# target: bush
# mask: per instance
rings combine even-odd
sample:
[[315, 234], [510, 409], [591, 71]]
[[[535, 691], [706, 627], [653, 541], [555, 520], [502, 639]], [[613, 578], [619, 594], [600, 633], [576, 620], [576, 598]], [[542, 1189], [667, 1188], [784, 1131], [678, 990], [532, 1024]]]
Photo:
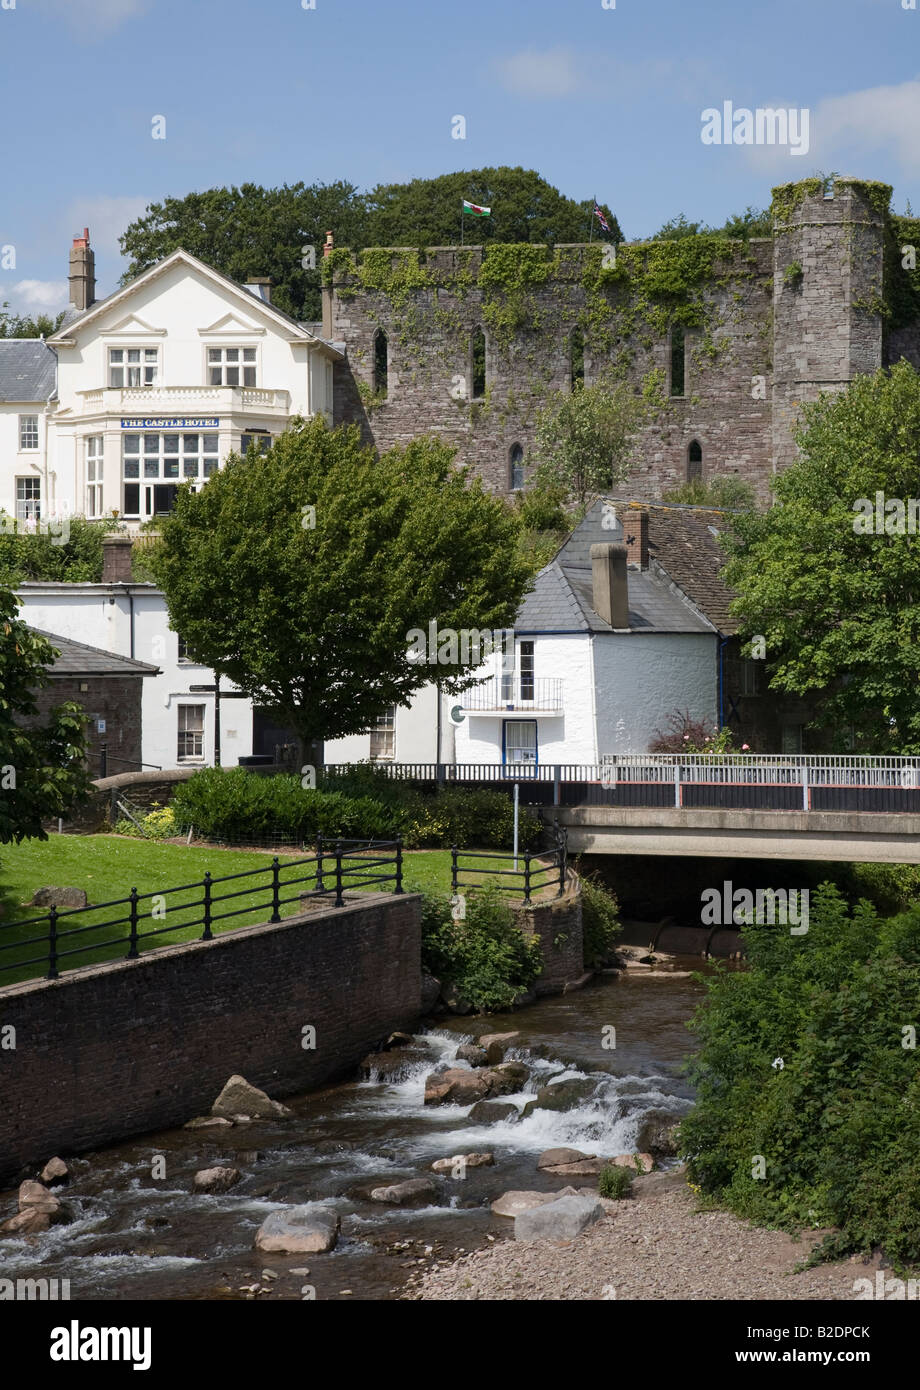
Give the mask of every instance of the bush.
[[719, 969], [693, 1022], [702, 1044], [689, 1069], [697, 1090], [697, 1106], [681, 1123], [681, 1148], [693, 1179], [705, 1193], [747, 1219], [787, 1229], [834, 1227], [835, 1234], [820, 1244], [811, 1261], [882, 1248], [898, 1269], [920, 1264], [920, 1063], [907, 1028], [916, 1026], [920, 984], [920, 906], [885, 922], [867, 901], [850, 908], [837, 888], [825, 883], [812, 898], [808, 934], [798, 937], [769, 926], [743, 929], [750, 969], [740, 974]]
[[583, 941], [583, 956], [586, 969], [596, 969], [607, 962], [622, 928], [619, 916], [619, 906], [615, 896], [594, 874], [581, 878]]
[[452, 986], [460, 996], [480, 1012], [498, 1011], [510, 1008], [516, 995], [530, 989], [544, 965], [538, 941], [526, 939], [516, 924], [513, 913], [494, 884], [466, 894], [466, 918], [457, 922], [452, 921], [450, 898], [423, 893], [422, 930], [422, 966], [445, 986]]
[[177, 827], [194, 826], [202, 835], [224, 839], [257, 839], [261, 836], [286, 832], [312, 843], [320, 833], [327, 837], [366, 838], [394, 838], [399, 832], [399, 822], [385, 806], [371, 797], [350, 797], [339, 791], [304, 790], [297, 775], [258, 776], [242, 768], [228, 769], [203, 769], [178, 787], [172, 807]]
[[115, 833], [119, 834], [152, 839], [167, 839], [179, 833], [172, 807], [156, 807], [140, 819], [139, 824], [127, 818], [119, 819], [114, 826]]
[[601, 1171], [599, 1176], [598, 1191], [600, 1197], [615, 1200], [619, 1200], [626, 1196], [630, 1191], [635, 1173], [633, 1169], [629, 1167], [608, 1164]]

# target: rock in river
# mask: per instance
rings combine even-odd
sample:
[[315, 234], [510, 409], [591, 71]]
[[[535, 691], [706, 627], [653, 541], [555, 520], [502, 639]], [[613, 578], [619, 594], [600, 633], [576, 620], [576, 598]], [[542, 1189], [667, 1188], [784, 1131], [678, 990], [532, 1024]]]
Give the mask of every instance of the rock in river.
[[291, 1115], [291, 1109], [270, 1098], [265, 1092], [251, 1085], [241, 1075], [232, 1075], [211, 1108], [211, 1115], [237, 1121], [242, 1117], [265, 1119], [273, 1119]]
[[472, 1122], [489, 1124], [507, 1120], [512, 1121], [517, 1120], [519, 1113], [518, 1107], [512, 1102], [481, 1100], [472, 1107], [467, 1118]]
[[566, 1195], [548, 1203], [520, 1212], [515, 1218], [515, 1240], [524, 1241], [546, 1240], [563, 1241], [572, 1240], [590, 1225], [603, 1218], [606, 1214], [604, 1207], [597, 1198], [574, 1195]]
[[490, 1166], [494, 1165], [494, 1155], [490, 1153], [470, 1153], [465, 1155], [456, 1155], [452, 1157], [439, 1159], [430, 1164], [433, 1172], [456, 1173], [458, 1177], [463, 1176], [467, 1168]]
[[371, 1190], [370, 1197], [372, 1201], [399, 1205], [405, 1205], [435, 1195], [438, 1190], [435, 1180], [428, 1178], [417, 1178], [386, 1186], [377, 1187]]
[[510, 1190], [491, 1203], [491, 1211], [496, 1215], [515, 1218], [522, 1212], [556, 1201], [560, 1196], [577, 1195], [575, 1188], [567, 1187], [558, 1192], [547, 1192]]
[[255, 1248], [267, 1253], [323, 1253], [333, 1249], [337, 1241], [340, 1222], [339, 1216], [328, 1208], [315, 1204], [306, 1204], [272, 1212], [264, 1221], [255, 1238]]
[[222, 1193], [227, 1191], [241, 1180], [240, 1170], [234, 1167], [225, 1167], [218, 1166], [197, 1171], [194, 1176], [194, 1186], [197, 1191], [209, 1193]]

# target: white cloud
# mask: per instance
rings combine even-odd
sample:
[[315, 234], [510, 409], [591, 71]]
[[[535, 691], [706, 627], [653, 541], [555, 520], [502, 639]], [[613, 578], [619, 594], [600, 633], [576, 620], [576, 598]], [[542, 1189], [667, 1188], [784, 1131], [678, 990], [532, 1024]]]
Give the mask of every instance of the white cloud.
[[920, 81], [914, 80], [895, 85], [877, 87], [826, 99], [819, 104], [814, 119], [815, 147], [822, 154], [841, 153], [849, 156], [851, 166], [854, 157], [883, 150], [891, 150], [905, 173], [916, 174], [920, 169]]
[[90, 229], [90, 242], [97, 256], [120, 256], [119, 238], [125, 231], [129, 223], [142, 215], [151, 200], [145, 197], [129, 196], [89, 195], [75, 200], [68, 206], [64, 221], [72, 236], [81, 235], [84, 226]]
[[47, 280], [25, 279], [12, 285], [9, 291], [10, 301], [18, 310], [56, 311], [67, 306], [69, 286], [67, 280]]
[[152, 0], [32, 0], [33, 8], [55, 16], [62, 16], [77, 33], [87, 38], [95, 38], [107, 35], [129, 20], [140, 17], [149, 10]]
[[585, 84], [583, 66], [572, 49], [559, 47], [540, 52], [534, 49], [523, 51], [497, 63], [498, 74], [505, 87], [516, 95], [538, 97], [561, 97], [570, 95], [584, 88]]

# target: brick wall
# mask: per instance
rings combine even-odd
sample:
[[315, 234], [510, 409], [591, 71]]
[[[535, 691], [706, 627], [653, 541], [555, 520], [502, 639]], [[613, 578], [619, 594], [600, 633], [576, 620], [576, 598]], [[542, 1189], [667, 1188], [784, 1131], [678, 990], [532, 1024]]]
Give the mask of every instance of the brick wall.
[[[420, 1012], [420, 907], [417, 895], [373, 894], [360, 904], [237, 931], [214, 940], [162, 948], [137, 959], [77, 970], [54, 982], [34, 982], [0, 989], [0, 1026], [14, 1024], [17, 1048], [0, 1050], [0, 1180], [56, 1154], [81, 1152], [155, 1129], [174, 1126], [207, 1111], [231, 1073], [239, 1073], [277, 1099], [347, 1076], [365, 1053], [393, 1029], [412, 1025]], [[316, 1050], [302, 1049], [303, 1027], [316, 1027]]]
[[[35, 693], [39, 721], [44, 722], [53, 707], [72, 701], [80, 705], [89, 717], [86, 729], [87, 751], [87, 765], [92, 776], [97, 776], [100, 769], [100, 751], [103, 743], [108, 746], [108, 771], [125, 770], [132, 764], [139, 766], [141, 758], [141, 726], [142, 676], [87, 676], [61, 678], [53, 677], [49, 684]], [[101, 719], [106, 721], [106, 733], [98, 732], [97, 723]], [[26, 727], [33, 720], [23, 720]]]
[[538, 997], [562, 993], [567, 982], [577, 980], [584, 972], [583, 947], [582, 906], [577, 881], [571, 881], [565, 895], [561, 898], [546, 902], [535, 902], [529, 907], [514, 905], [513, 909], [518, 925], [525, 936], [536, 937], [540, 942], [543, 954], [544, 968], [534, 987]]

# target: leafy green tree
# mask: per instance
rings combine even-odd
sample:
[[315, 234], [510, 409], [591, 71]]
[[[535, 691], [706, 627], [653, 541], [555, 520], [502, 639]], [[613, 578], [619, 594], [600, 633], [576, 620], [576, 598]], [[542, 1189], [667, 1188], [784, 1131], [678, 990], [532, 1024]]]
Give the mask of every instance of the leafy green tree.
[[686, 237], [695, 236], [710, 230], [703, 222], [690, 222], [682, 212], [678, 215], [668, 220], [659, 230], [652, 239], [657, 240], [676, 240]]
[[60, 327], [64, 316], [63, 310], [54, 317], [41, 313], [35, 317], [10, 314], [8, 302], [4, 302], [0, 309], [0, 338], [13, 339], [24, 339], [48, 337]]
[[[149, 205], [143, 217], [130, 224], [120, 240], [122, 253], [131, 259], [121, 282], [126, 283], [180, 247], [239, 283], [252, 274], [273, 277], [272, 300], [277, 306], [295, 318], [316, 321], [321, 315], [319, 269], [326, 232], [333, 229], [338, 245], [365, 245], [367, 219], [363, 196], [346, 180], [327, 185], [298, 183], [268, 190], [251, 182], [238, 187], [211, 189]], [[303, 246], [315, 247], [316, 269], [303, 268]]]
[[232, 457], [198, 494], [180, 487], [174, 511], [161, 522], [162, 538], [148, 562], [167, 597], [172, 623], [198, 658], [276, 714], [306, 742], [364, 731], [387, 705], [401, 705], [436, 676], [449, 691], [470, 676], [460, 649], [443, 662], [421, 664], [407, 659], [412, 629], [493, 630], [511, 626], [528, 580], [528, 568], [516, 553], [516, 524], [506, 504], [452, 465], [452, 449], [428, 437], [376, 458], [353, 427], [330, 430], [321, 419], [296, 421], [265, 456]]
[[57, 582], [99, 582], [102, 576], [104, 535], [118, 528], [116, 521], [89, 521], [79, 517], [67, 518], [53, 530], [30, 532], [20, 529], [14, 519], [0, 511], [0, 582], [15, 585], [25, 580]]
[[650, 413], [650, 401], [634, 392], [628, 384], [607, 376], [576, 391], [561, 391], [551, 394], [537, 418], [534, 452], [538, 460], [537, 481], [541, 489], [560, 485], [583, 509], [592, 497], [608, 492], [626, 478], [630, 469], [630, 452], [634, 435]]
[[416, 179], [407, 184], [378, 185], [368, 196], [370, 245], [401, 245], [420, 246], [453, 245], [459, 241], [462, 199], [491, 207], [491, 216], [480, 220], [466, 217], [466, 241], [473, 243], [575, 243], [588, 240], [593, 219], [595, 236], [617, 243], [624, 240], [618, 222], [607, 206], [601, 205], [612, 231], [608, 237], [593, 217], [593, 199], [578, 202], [566, 197], [534, 171], [504, 166], [451, 173], [434, 178]]
[[[817, 721], [824, 726], [855, 729], [860, 746], [881, 753], [920, 753], [920, 549], [905, 504], [918, 493], [917, 459], [920, 455], [920, 375], [904, 360], [890, 370], [857, 377], [843, 394], [825, 396], [803, 408], [802, 426], [797, 435], [801, 457], [774, 481], [777, 505], [765, 513], [741, 513], [734, 520], [735, 539], [724, 537], [731, 556], [725, 575], [737, 594], [734, 606], [748, 636], [763, 635], [773, 688], [801, 695], [821, 692]], [[876, 493], [895, 501], [875, 533]]]
[[756, 497], [753, 487], [746, 480], [730, 475], [715, 475], [705, 480], [694, 479], [662, 495], [662, 500], [667, 503], [689, 505], [734, 510], [751, 510], [756, 504]]
[[48, 669], [56, 653], [48, 641], [31, 630], [17, 615], [16, 597], [8, 588], [0, 588], [0, 843], [19, 842], [25, 838], [47, 838], [42, 822], [68, 814], [82, 800], [90, 786], [85, 768], [84, 713], [77, 704], [66, 703], [50, 712], [45, 722], [39, 720], [36, 693], [50, 682]]
[[712, 227], [703, 222], [692, 222], [682, 213], [666, 222], [655, 235], [654, 240], [675, 240], [693, 236], [709, 234], [722, 237], [746, 240], [752, 237], [771, 237], [773, 228], [771, 211], [748, 206], [743, 213], [730, 215], [721, 228]]

